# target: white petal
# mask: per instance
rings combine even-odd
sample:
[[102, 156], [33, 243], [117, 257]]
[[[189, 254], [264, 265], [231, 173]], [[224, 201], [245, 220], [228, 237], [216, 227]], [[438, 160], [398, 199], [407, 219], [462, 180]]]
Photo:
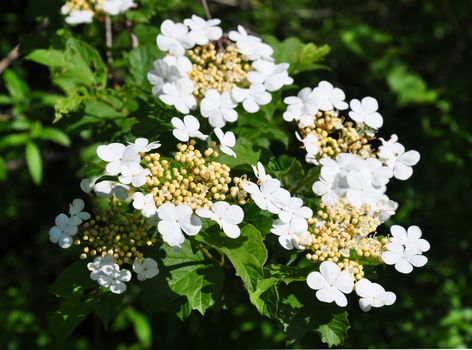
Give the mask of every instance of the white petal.
[[316, 290], [324, 288], [329, 286], [329, 284], [326, 280], [326, 279], [320, 272], [316, 271], [315, 272], [311, 272], [307, 277], [307, 283], [310, 288]]

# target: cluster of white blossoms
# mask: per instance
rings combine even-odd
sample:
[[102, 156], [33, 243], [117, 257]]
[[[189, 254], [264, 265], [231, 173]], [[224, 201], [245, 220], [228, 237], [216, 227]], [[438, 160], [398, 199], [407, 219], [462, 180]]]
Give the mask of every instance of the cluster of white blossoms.
[[55, 225], [49, 231], [49, 238], [52, 243], [56, 243], [62, 248], [69, 248], [73, 243], [73, 237], [77, 234], [79, 225], [80, 225], [85, 221], [89, 220], [91, 216], [88, 212], [83, 211], [85, 204], [83, 200], [79, 199], [74, 199], [70, 206], [69, 211], [69, 215], [62, 213], [58, 215], [55, 220]]
[[267, 174], [262, 164], [258, 162], [257, 166], [253, 166], [254, 172], [258, 179], [256, 183], [248, 181], [243, 188], [248, 193], [259, 208], [278, 215], [278, 219], [273, 222], [273, 226], [271, 232], [278, 236], [279, 243], [286, 249], [304, 249], [311, 241], [311, 237], [308, 231], [308, 221], [313, 215], [313, 211], [309, 208], [303, 205], [303, 201], [297, 197], [292, 197], [288, 191], [281, 187], [280, 181]]
[[[428, 259], [421, 254], [429, 250], [429, 243], [421, 237], [421, 230], [415, 225], [406, 230], [397, 224], [391, 227], [391, 237], [384, 237], [377, 234], [377, 228], [394, 214], [399, 206], [386, 195], [387, 185], [392, 178], [407, 180], [413, 173], [412, 167], [420, 160], [418, 151], [405, 151], [405, 147], [399, 143], [397, 135], [392, 135], [389, 140], [380, 139], [380, 146], [374, 147], [375, 134], [384, 122], [378, 110], [378, 102], [372, 96], [346, 103], [344, 91], [323, 80], [316, 88], [304, 88], [295, 96], [285, 98], [287, 108], [283, 116], [286, 121], [296, 121], [299, 130], [296, 135], [306, 152], [306, 162], [320, 166], [320, 178], [313, 183], [312, 190], [321, 200], [319, 209], [314, 216], [310, 208], [303, 206], [303, 201], [290, 195], [286, 190], [282, 189], [279, 181], [266, 174], [260, 163], [255, 170], [258, 180], [257, 184], [249, 182], [243, 187], [259, 207], [280, 216], [274, 222], [271, 232], [279, 236], [279, 243], [287, 249], [295, 248], [306, 251], [306, 258], [320, 266], [320, 271], [311, 272], [306, 281], [310, 288], [317, 290], [316, 295], [320, 301], [346, 306], [348, 301], [345, 295], [355, 290], [360, 298], [359, 305], [365, 311], [394, 303], [396, 294], [387, 291], [380, 285], [365, 278], [363, 264], [382, 264], [393, 265], [400, 273], [410, 273], [414, 267], [424, 266]], [[340, 114], [350, 107], [345, 116]]]
[[[63, 248], [68, 248], [75, 244], [83, 247], [81, 258], [95, 257], [94, 262], [88, 264], [91, 278], [115, 294], [126, 291], [126, 284], [131, 278], [131, 271], [120, 268], [124, 264], [131, 265], [139, 281], [157, 276], [158, 266], [155, 260], [143, 256], [140, 248], [153, 246], [158, 242], [163, 242], [176, 249], [180, 248], [187, 236], [197, 235], [202, 227], [202, 218], [214, 221], [229, 238], [237, 238], [240, 234], [239, 224], [243, 221], [244, 213], [239, 204], [245, 204], [244, 182], [239, 178], [231, 179], [230, 168], [218, 161], [219, 151], [232, 156], [237, 156], [232, 149], [236, 141], [233, 133], [216, 128], [213, 132], [219, 142], [209, 141], [209, 147], [201, 151], [197, 148], [195, 138], [206, 141], [209, 136], [200, 132], [198, 120], [190, 114], [181, 119], [174, 117], [171, 122], [175, 127], [172, 132], [177, 139], [186, 143], [177, 145], [178, 151], [172, 159], [162, 157], [156, 150], [161, 146], [159, 142], [150, 142], [144, 138], [139, 138], [129, 144], [115, 143], [98, 146], [96, 155], [105, 163], [102, 175], [82, 181], [81, 187], [84, 192], [108, 199], [108, 209], [95, 208], [92, 215], [83, 211], [85, 203], [79, 199], [74, 200], [70, 207], [70, 216], [61, 213], [56, 219], [56, 225], [49, 232], [51, 241], [58, 244]], [[135, 209], [131, 214], [127, 208]]]
[[227, 122], [235, 122], [238, 118], [236, 107], [241, 103], [246, 112], [253, 113], [259, 111], [260, 106], [267, 105], [272, 99], [271, 93], [293, 83], [293, 79], [288, 76], [288, 63], [275, 64], [272, 48], [258, 37], [249, 34], [242, 26], [238, 26], [238, 31], [232, 31], [225, 35], [219, 25], [220, 19], [205, 20], [194, 15], [182, 23], [175, 23], [171, 20], [165, 20], [161, 26], [161, 32], [157, 38], [157, 45], [160, 50], [167, 53], [165, 57], [154, 62], [154, 67], [148, 74], [148, 80], [153, 86], [152, 93], [167, 105], [174, 106], [179, 112], [186, 114], [198, 106], [201, 116], [208, 119], [210, 125], [214, 128], [223, 128]]
[[125, 12], [137, 5], [133, 0], [67, 0], [61, 9], [61, 14], [66, 15], [65, 22], [72, 25], [87, 23], [92, 23], [94, 18], [103, 15], [115, 16]]

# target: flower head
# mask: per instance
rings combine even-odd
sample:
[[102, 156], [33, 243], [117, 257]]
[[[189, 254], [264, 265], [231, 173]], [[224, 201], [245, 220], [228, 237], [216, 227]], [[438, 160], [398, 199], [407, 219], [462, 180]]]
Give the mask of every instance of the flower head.
[[342, 272], [335, 262], [326, 261], [321, 263], [320, 268], [320, 272], [311, 272], [307, 278], [307, 283], [309, 287], [317, 291], [316, 296], [320, 301], [328, 303], [335, 302], [338, 306], [345, 307], [347, 304], [347, 300], [344, 294], [348, 294], [352, 292], [354, 285], [353, 279], [349, 273], [345, 271]]
[[214, 131], [220, 143], [220, 148], [222, 152], [226, 154], [236, 158], [236, 154], [232, 149], [235, 145], [236, 144], [236, 140], [233, 132], [229, 131], [228, 132], [224, 132], [219, 128], [215, 128]]
[[230, 205], [229, 203], [222, 201], [218, 201], [213, 204], [210, 210], [202, 208], [196, 209], [196, 214], [204, 218], [208, 218], [218, 223], [223, 230], [226, 235], [231, 238], [237, 238], [240, 234], [240, 230], [238, 226], [242, 221], [244, 217], [244, 213], [240, 206], [234, 205]]
[[236, 103], [232, 99], [229, 92], [225, 92], [221, 94], [216, 90], [212, 89], [206, 90], [205, 96], [202, 100], [200, 104], [200, 110], [203, 117], [208, 118], [211, 126], [215, 128], [221, 128], [225, 126], [227, 122], [234, 122], [238, 119], [238, 115], [234, 108], [236, 107]]
[[162, 94], [158, 97], [166, 104], [174, 106], [179, 112], [184, 113], [189, 113], [190, 109], [195, 108], [196, 104], [196, 100], [193, 94], [193, 84], [191, 80], [187, 78], [182, 78], [173, 83], [165, 83], [162, 89]]
[[173, 131], [173, 135], [180, 141], [186, 142], [192, 137], [198, 138], [204, 141], [208, 136], [199, 131], [200, 125], [198, 119], [191, 115], [187, 115], [182, 119], [175, 117], [172, 118], [171, 122], [174, 127]]
[[368, 126], [374, 129], [380, 128], [383, 124], [383, 119], [381, 115], [377, 112], [378, 108], [378, 103], [376, 99], [372, 97], [365, 97], [360, 101], [356, 99], [351, 100], [350, 105], [351, 111], [349, 112], [349, 116], [358, 123], [364, 123]]
[[204, 45], [211, 41], [217, 40], [221, 38], [222, 34], [222, 29], [218, 25], [222, 22], [218, 19], [203, 20], [205, 19], [195, 15], [192, 15], [191, 19], [185, 19], [183, 23], [190, 28], [189, 36], [192, 41], [199, 45]]
[[191, 236], [196, 235], [200, 230], [202, 226], [200, 219], [192, 214], [192, 210], [190, 206], [186, 205], [178, 205], [176, 206], [172, 203], [165, 203], [158, 207], [157, 213], [160, 220], [158, 224], [158, 231], [162, 234], [163, 240], [173, 247], [180, 247], [185, 240], [183, 232]]
[[359, 305], [362, 311], [368, 312], [372, 307], [378, 308], [387, 305], [392, 305], [396, 299], [396, 295], [392, 292], [387, 292], [380, 284], [374, 283], [367, 279], [363, 278], [356, 282], [355, 289], [356, 293], [360, 296]]
[[155, 277], [159, 272], [158, 265], [156, 261], [154, 259], [150, 258], [146, 258], [142, 259], [136, 259], [133, 263], [132, 267], [135, 272], [136, 272], [138, 281], [141, 281]]
[[400, 272], [406, 274], [411, 273], [414, 267], [420, 267], [424, 266], [427, 262], [427, 258], [423, 256], [421, 251], [416, 249], [409, 249], [399, 244], [395, 243], [389, 243], [386, 247], [387, 251], [383, 252], [381, 256], [383, 261], [388, 265], [395, 265], [395, 269]]
[[[194, 42], [190, 36], [188, 27], [184, 24], [180, 23], [175, 23], [171, 20], [167, 19], [161, 25], [161, 34], [158, 35], [156, 40], [158, 46], [160, 50], [171, 53], [171, 54], [176, 56], [180, 56], [184, 55], [186, 49], [188, 49], [194, 46]], [[187, 112], [181, 112], [184, 113], [189, 113]]]

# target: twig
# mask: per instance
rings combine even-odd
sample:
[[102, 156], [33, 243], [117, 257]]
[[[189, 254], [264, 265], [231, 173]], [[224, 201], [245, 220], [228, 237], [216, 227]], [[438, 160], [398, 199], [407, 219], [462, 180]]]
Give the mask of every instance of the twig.
[[133, 31], [133, 29], [134, 23], [131, 21], [129, 20], [125, 22], [128, 29], [129, 34], [131, 41], [132, 48], [135, 48], [139, 46], [139, 42], [138, 38]]
[[113, 62], [113, 58], [111, 50], [113, 45], [113, 41], [112, 26], [111, 17], [107, 15], [105, 18], [106, 39], [106, 42], [107, 52], [106, 52], [108, 64], [110, 65], [110, 68]]
[[8, 68], [8, 67], [13, 61], [19, 57], [19, 49], [20, 45], [18, 43], [8, 54], [5, 58], [0, 61], [0, 73], [1, 75], [3, 71]]
[[[0, 62], [0, 74], [9, 67], [10, 64], [20, 56], [20, 44], [17, 44]], [[49, 23], [49, 18], [45, 18], [37, 27], [33, 32], [39, 31], [47, 27]]]
[[208, 4], [207, 4], [206, 0], [200, 0], [201, 3], [203, 8], [204, 8], [205, 13], [208, 20], [211, 20], [212, 18], [211, 14], [209, 10]]

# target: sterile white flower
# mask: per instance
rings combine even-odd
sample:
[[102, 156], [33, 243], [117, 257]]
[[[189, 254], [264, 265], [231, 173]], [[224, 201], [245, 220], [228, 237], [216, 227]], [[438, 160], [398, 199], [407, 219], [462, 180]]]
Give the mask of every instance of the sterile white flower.
[[224, 132], [219, 128], [215, 128], [214, 131], [220, 143], [220, 148], [222, 152], [226, 154], [236, 158], [236, 153], [231, 148], [235, 146], [236, 142], [235, 136], [233, 132], [229, 131], [228, 132]]
[[235, 101], [243, 103], [243, 107], [247, 112], [252, 113], [259, 111], [260, 107], [269, 103], [272, 98], [271, 94], [267, 92], [265, 86], [262, 84], [254, 83], [249, 86], [249, 89], [238, 88], [240, 87], [234, 87], [231, 92], [231, 95]]
[[285, 85], [289, 85], [293, 83], [293, 79], [288, 75], [288, 71], [289, 64], [287, 63], [276, 64], [272, 62], [265, 60], [258, 60], [254, 62], [253, 61], [252, 66], [255, 70], [248, 73], [247, 78], [251, 83], [256, 84], [263, 84], [267, 90], [272, 92], [278, 90]]
[[59, 214], [55, 219], [55, 225], [49, 231], [49, 238], [52, 243], [57, 243], [60, 247], [64, 249], [68, 248], [72, 245], [73, 241], [72, 236], [74, 236], [78, 231], [77, 223], [65, 214]]
[[400, 180], [406, 180], [411, 177], [413, 171], [412, 166], [416, 165], [420, 159], [420, 155], [418, 151], [412, 150], [405, 152], [405, 148], [402, 144], [398, 143], [398, 137], [394, 133], [388, 141], [381, 138], [382, 144], [379, 148], [378, 157], [389, 167], [393, 169], [393, 176]]
[[194, 89], [192, 80], [188, 78], [182, 78], [172, 83], [165, 83], [162, 89], [162, 94], [158, 97], [166, 104], [174, 106], [179, 112], [184, 113], [189, 113], [190, 109], [195, 108], [196, 104], [196, 100], [193, 94]]
[[251, 197], [259, 208], [266, 210], [277, 215], [281, 210], [278, 205], [283, 202], [286, 195], [286, 190], [280, 187], [280, 181], [272, 178], [268, 178], [262, 182], [260, 186], [257, 185], [251, 182], [249, 182], [244, 186], [244, 190], [251, 195]]
[[283, 200], [283, 205], [280, 212], [278, 214], [281, 221], [285, 223], [304, 221], [306, 222], [306, 220], [313, 216], [313, 212], [310, 208], [303, 205], [303, 200], [299, 198], [295, 197], [290, 197]]
[[150, 258], [145, 258], [143, 259], [137, 259], [134, 261], [132, 266], [137, 275], [137, 280], [141, 281], [155, 277], [159, 272], [158, 265], [156, 261], [154, 259]]
[[192, 69], [192, 65], [190, 61], [187, 57], [183, 56], [178, 57], [172, 56], [167, 56], [163, 59], [159, 59], [154, 61], [152, 70], [148, 72], [147, 77], [149, 82], [153, 85], [152, 92], [153, 96], [158, 96], [160, 94], [165, 83], [173, 83], [182, 78], [186, 76], [184, 75]]
[[65, 19], [66, 23], [70, 24], [71, 25], [75, 25], [85, 23], [92, 23], [94, 14], [93, 11], [89, 10], [73, 10], [71, 11], [65, 4], [61, 9], [62, 14], [67, 14], [68, 15]]
[[352, 292], [354, 285], [354, 281], [351, 275], [345, 271], [341, 271], [336, 263], [328, 261], [323, 261], [320, 266], [320, 272], [311, 272], [307, 278], [307, 283], [310, 288], [317, 290], [316, 296], [321, 302], [332, 303], [333, 301], [339, 306], [344, 308], [347, 304], [347, 299], [344, 294], [348, 294]]
[[205, 45], [210, 41], [214, 41], [220, 39], [223, 33], [221, 28], [217, 26], [222, 22], [218, 19], [203, 20], [205, 19], [195, 15], [192, 15], [191, 19], [185, 19], [183, 23], [190, 28], [189, 36], [193, 42], [199, 45]]
[[349, 112], [349, 116], [358, 123], [364, 123], [368, 126], [374, 129], [380, 128], [383, 124], [383, 119], [381, 115], [377, 112], [378, 108], [378, 103], [376, 99], [372, 97], [365, 97], [360, 101], [356, 99], [351, 100], [350, 105], [351, 111]]
[[85, 207], [85, 202], [81, 199], [77, 198], [72, 201], [72, 202], [69, 206], [69, 214], [71, 215], [70, 219], [71, 223], [75, 223], [77, 225], [83, 224], [81, 223], [91, 218], [91, 216], [88, 212], [82, 211]]
[[292, 96], [284, 98], [284, 103], [288, 105], [286, 110], [283, 115], [284, 120], [290, 122], [294, 120], [298, 121], [301, 127], [306, 127], [314, 123], [314, 117], [319, 110], [316, 104], [316, 99], [312, 89], [307, 87], [300, 90], [297, 96]]
[[198, 119], [191, 115], [187, 115], [182, 119], [175, 117], [172, 118], [171, 122], [174, 127], [173, 131], [173, 135], [180, 141], [187, 142], [191, 137], [195, 137], [200, 139], [205, 140], [208, 136], [199, 131], [200, 125]]
[[161, 234], [164, 241], [173, 247], [180, 247], [185, 240], [184, 232], [190, 236], [196, 235], [200, 230], [202, 226], [201, 220], [192, 214], [192, 208], [187, 205], [178, 205], [176, 206], [172, 203], [165, 203], [158, 207], [157, 212], [160, 220], [158, 224], [158, 230]]
[[101, 9], [106, 13], [112, 16], [114, 16], [122, 13], [125, 12], [131, 8], [136, 6], [136, 4], [132, 1], [134, 0], [103, 0], [100, 4]]
[[[160, 50], [171, 53], [171, 54], [176, 56], [180, 56], [184, 55], [186, 49], [189, 49], [193, 47], [195, 43], [189, 35], [189, 30], [187, 26], [182, 23], [175, 23], [171, 20], [167, 19], [161, 25], [161, 33], [157, 37], [156, 41], [158, 46]], [[181, 112], [184, 113], [189, 113], [187, 112]]]
[[112, 293], [117, 294], [123, 294], [126, 290], [126, 286], [125, 282], [129, 282], [131, 279], [131, 272], [125, 269], [121, 269], [117, 264], [108, 264], [101, 267], [99, 275], [97, 279], [98, 284], [103, 287], [109, 288]]
[[144, 195], [143, 193], [139, 192], [135, 192], [132, 197], [133, 201], [133, 206], [134, 208], [142, 211], [143, 216], [148, 218], [152, 217], [156, 214], [157, 210], [155, 202], [153, 193], [151, 193]]
[[413, 269], [413, 267], [420, 267], [424, 266], [427, 262], [427, 258], [423, 256], [420, 250], [416, 249], [406, 249], [403, 245], [395, 243], [388, 243], [386, 246], [386, 251], [381, 254], [382, 260], [388, 265], [395, 265], [395, 269], [400, 272], [406, 274], [410, 273]]
[[221, 94], [217, 90], [213, 89], [206, 90], [205, 96], [200, 103], [200, 110], [203, 117], [208, 118], [211, 126], [215, 128], [221, 128], [225, 126], [227, 122], [235, 122], [239, 116], [235, 110], [236, 104], [232, 99], [230, 93], [227, 91]]
[[118, 179], [121, 183], [126, 185], [130, 184], [134, 187], [140, 187], [147, 183], [147, 176], [151, 175], [150, 169], [145, 169], [136, 163], [132, 163], [127, 167], [122, 170], [121, 174]]
[[149, 143], [148, 139], [144, 138], [138, 138], [133, 142], [135, 143], [130, 143], [128, 144], [134, 146], [136, 151], [139, 152], [143, 152], [145, 153], [158, 148], [161, 146], [160, 142], [156, 141]]
[[297, 139], [301, 142], [302, 142], [305, 148], [306, 152], [305, 161], [308, 163], [317, 164], [318, 166], [319, 162], [316, 157], [316, 156], [319, 152], [319, 148], [318, 143], [319, 141], [317, 136], [313, 134], [308, 134], [303, 140], [297, 131], [295, 134]]
[[335, 87], [330, 83], [326, 81], [321, 81], [318, 85], [313, 91], [314, 97], [316, 101], [316, 104], [320, 110], [325, 111], [331, 111], [335, 109], [343, 110], [348, 108], [348, 104], [344, 101], [345, 97], [344, 92], [340, 89]]
[[196, 209], [196, 214], [204, 218], [208, 218], [218, 223], [220, 227], [228, 237], [232, 238], [236, 238], [240, 236], [240, 229], [238, 226], [242, 221], [244, 217], [244, 213], [240, 206], [234, 205], [230, 205], [229, 203], [222, 201], [214, 202], [210, 210], [202, 208]]
[[140, 162], [140, 156], [138, 151], [134, 145], [130, 145], [126, 146], [120, 143], [113, 143], [106, 145], [102, 145], [97, 148], [97, 154], [99, 158], [107, 162], [106, 170], [108, 175], [117, 175], [122, 172], [122, 170], [130, 166], [131, 164]]
[[278, 240], [282, 247], [288, 250], [297, 249], [302, 250], [306, 248], [312, 241], [311, 236], [308, 231], [308, 224], [306, 220], [301, 220], [291, 221], [290, 223], [286, 223], [279, 219], [274, 220], [271, 232], [276, 235], [279, 236]]
[[248, 59], [253, 61], [261, 58], [270, 59], [273, 53], [273, 49], [268, 45], [262, 42], [261, 38], [251, 35], [249, 35], [243, 26], [239, 25], [238, 27], [238, 31], [233, 31], [229, 32], [229, 38], [236, 43], [240, 53], [247, 57]]
[[261, 162], [258, 162], [256, 166], [252, 166], [252, 168], [256, 177], [258, 178], [259, 182], [260, 183], [261, 183], [267, 179], [272, 178], [270, 175], [266, 174], [265, 168], [264, 167]]
[[399, 225], [393, 225], [390, 229], [392, 236], [390, 239], [390, 242], [401, 245], [405, 246], [406, 250], [412, 249], [416, 249], [422, 252], [426, 252], [430, 249], [430, 245], [428, 241], [422, 238], [422, 232], [420, 228], [416, 225], [408, 227], [408, 230]]
[[87, 264], [87, 268], [90, 272], [91, 270], [90, 277], [91, 279], [95, 281], [99, 278], [102, 272], [101, 269], [104, 266], [109, 265], [113, 265], [114, 263], [114, 259], [112, 255], [106, 255], [104, 256], [99, 256], [94, 259], [94, 261]]
[[128, 194], [129, 186], [127, 186], [115, 181], [105, 180], [106, 181], [95, 182], [99, 179], [98, 177], [91, 179], [85, 179], [81, 181], [80, 186], [82, 190], [86, 193], [91, 193], [92, 189], [98, 197], [110, 197], [114, 195], [121, 200], [125, 200], [128, 198]]
[[392, 292], [387, 292], [380, 284], [371, 282], [367, 279], [363, 278], [356, 282], [355, 289], [356, 292], [360, 298], [359, 303], [360, 308], [365, 312], [369, 311], [373, 307], [378, 308], [387, 305], [391, 305], [396, 301], [396, 295]]

